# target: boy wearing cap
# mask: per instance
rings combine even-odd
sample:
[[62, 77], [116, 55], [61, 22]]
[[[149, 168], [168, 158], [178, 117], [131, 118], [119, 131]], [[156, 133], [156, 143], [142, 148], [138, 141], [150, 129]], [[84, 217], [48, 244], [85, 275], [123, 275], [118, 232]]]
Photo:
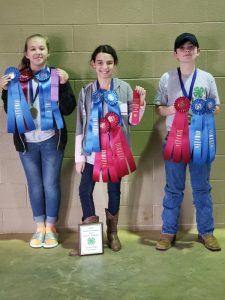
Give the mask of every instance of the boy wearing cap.
[[[211, 193], [211, 188], [209, 180], [210, 176], [211, 163], [196, 164], [192, 159], [188, 163], [181, 160], [177, 161], [172, 159], [172, 155], [176, 155], [173, 151], [168, 160], [164, 160], [165, 164], [165, 172], [166, 178], [165, 193], [163, 201], [163, 209], [162, 218], [163, 224], [160, 238], [156, 245], [156, 250], [168, 250], [172, 245], [175, 242], [181, 206], [184, 194], [186, 171], [187, 164], [189, 164], [190, 177], [191, 181], [193, 200], [196, 210], [196, 218], [199, 240], [204, 244], [206, 248], [212, 251], [220, 251], [221, 249], [219, 244], [213, 235], [214, 227], [213, 213]], [[173, 121], [177, 110], [174, 105], [175, 100], [181, 97], [186, 97], [187, 102], [191, 103], [198, 98], [205, 99], [215, 99], [215, 112], [219, 111], [219, 99], [216, 84], [212, 75], [202, 70], [198, 69], [195, 65], [197, 57], [200, 55], [199, 44], [196, 36], [190, 33], [183, 33], [176, 38], [174, 46], [174, 57], [178, 60], [179, 67], [164, 74], [160, 78], [158, 90], [154, 102], [156, 106], [156, 111], [162, 116], [166, 118], [166, 126], [168, 133], [167, 138], [173, 126]], [[186, 126], [188, 132], [188, 120]], [[188, 143], [187, 151], [190, 151]], [[164, 151], [164, 159], [165, 154], [166, 145]]]

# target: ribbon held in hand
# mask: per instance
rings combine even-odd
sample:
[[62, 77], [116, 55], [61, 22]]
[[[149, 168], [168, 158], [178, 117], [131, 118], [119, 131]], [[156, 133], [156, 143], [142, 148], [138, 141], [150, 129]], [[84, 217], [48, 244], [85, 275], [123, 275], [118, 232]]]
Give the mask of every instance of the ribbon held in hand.
[[129, 171], [132, 172], [136, 170], [136, 165], [132, 154], [128, 144], [125, 136], [119, 124], [119, 117], [116, 113], [112, 112], [108, 112], [105, 117], [101, 119], [100, 124], [100, 138], [101, 152], [97, 152], [95, 155], [95, 160], [93, 174], [93, 181], [100, 181], [100, 174], [102, 171], [102, 180], [105, 182], [111, 181], [112, 182], [118, 182], [122, 176], [129, 175]]
[[118, 182], [119, 180], [114, 163], [113, 158], [112, 150], [110, 146], [110, 142], [109, 135], [110, 125], [109, 121], [105, 118], [101, 118], [100, 123], [100, 138], [101, 152], [96, 152], [95, 156], [95, 160], [93, 172], [93, 180], [99, 182], [100, 180], [100, 175], [102, 172], [102, 178], [103, 182], [108, 182], [109, 180], [109, 175], [112, 182]]
[[206, 100], [206, 123], [208, 135], [208, 151], [207, 162], [211, 162], [215, 159], [216, 153], [216, 128], [215, 123], [214, 112], [216, 109], [216, 103], [214, 99], [209, 98], [207, 99]]
[[131, 123], [132, 125], [136, 125], [139, 124], [140, 108], [140, 97], [139, 93], [135, 90], [133, 92], [132, 112], [132, 118]]
[[216, 106], [215, 99], [205, 99], [207, 100], [200, 99], [196, 99], [191, 106], [193, 114], [190, 127], [190, 148], [192, 153], [192, 157], [193, 163], [198, 164], [203, 164], [207, 162], [210, 163], [215, 159], [216, 151], [216, 130], [215, 126], [214, 113]]
[[192, 112], [193, 113], [189, 130], [190, 140], [190, 148], [192, 159], [195, 164], [201, 164], [205, 163], [207, 156], [208, 149], [207, 144], [207, 139], [208, 141], [207, 134], [208, 136], [207, 131], [205, 125], [205, 101], [202, 99], [197, 99], [192, 102], [191, 108]]
[[105, 116], [110, 123], [110, 137], [113, 154], [114, 160], [114, 162], [116, 166], [118, 177], [122, 177], [128, 175], [130, 170], [130, 172], [134, 172], [136, 169], [136, 165], [131, 151], [125, 136], [122, 129], [119, 124], [119, 116], [113, 112], [109, 112]]
[[188, 113], [190, 106], [190, 100], [186, 97], [179, 97], [174, 104], [176, 111], [170, 132], [169, 133], [164, 152], [164, 159], [169, 160], [172, 158], [174, 162], [178, 162], [182, 160], [184, 163], [188, 163], [190, 160], [190, 153], [189, 138], [188, 117]]
[[28, 130], [35, 130], [35, 125], [32, 118], [27, 102], [20, 84], [20, 73], [18, 69], [14, 67], [10, 67], [6, 69], [5, 74], [6, 75], [10, 76], [11, 80], [9, 83], [8, 92], [7, 114], [8, 118], [7, 120], [8, 130], [9, 133], [16, 133], [16, 126], [19, 133], [24, 133]]

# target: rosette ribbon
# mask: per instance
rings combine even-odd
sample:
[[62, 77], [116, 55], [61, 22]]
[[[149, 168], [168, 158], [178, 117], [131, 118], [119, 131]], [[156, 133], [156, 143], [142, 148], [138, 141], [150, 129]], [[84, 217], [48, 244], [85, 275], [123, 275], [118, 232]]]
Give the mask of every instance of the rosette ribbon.
[[139, 93], [135, 90], [133, 92], [132, 112], [132, 119], [131, 123], [134, 125], [140, 124], [139, 123], [140, 107], [140, 97]]
[[[86, 153], [96, 152], [100, 152], [101, 151], [100, 147], [99, 126], [100, 119], [103, 117], [103, 112], [102, 105], [104, 101], [107, 105], [107, 108], [108, 112], [113, 112], [120, 116], [120, 111], [118, 101], [119, 99], [117, 94], [113, 89], [113, 81], [112, 79], [110, 85], [110, 89], [111, 90], [107, 91], [100, 89], [98, 81], [97, 82], [97, 89], [92, 95], [92, 106], [89, 124], [88, 126], [88, 130], [86, 142], [84, 149]], [[121, 121], [121, 117], [119, 117], [120, 123]]]
[[111, 144], [114, 160], [115, 165], [117, 172], [118, 177], [122, 177], [128, 175], [130, 169], [130, 172], [134, 172], [136, 169], [136, 165], [131, 151], [125, 136], [119, 124], [119, 116], [113, 112], [108, 112], [105, 117], [109, 122], [110, 124], [110, 136]]
[[110, 177], [111, 182], [118, 182], [119, 180], [116, 169], [114, 164], [112, 150], [110, 146], [109, 132], [110, 128], [110, 124], [109, 122], [106, 118], [102, 118], [100, 121], [100, 136], [101, 152], [96, 152], [95, 156], [95, 160], [93, 172], [93, 180], [99, 182], [100, 180], [100, 175], [102, 172], [102, 178], [103, 182], [108, 182]]
[[174, 104], [176, 111], [175, 115], [170, 132], [169, 133], [164, 152], [164, 159], [169, 160], [172, 158], [174, 162], [178, 162], [182, 160], [184, 163], [188, 163], [190, 160], [190, 152], [189, 139], [188, 116], [188, 111], [190, 107], [190, 100], [186, 97], [180, 97], [176, 99]]
[[[55, 120], [57, 128], [59, 129], [63, 128], [63, 123], [60, 111], [59, 110], [57, 102], [58, 100], [58, 93], [56, 93], [57, 88], [58, 90], [57, 84], [59, 84], [59, 79], [55, 69], [51, 69], [51, 73], [45, 68], [35, 75], [35, 76], [39, 82], [39, 97], [41, 116], [41, 126], [42, 130], [46, 130], [54, 128], [53, 123], [53, 115]], [[52, 86], [52, 82], [53, 80], [53, 84]], [[53, 97], [53, 101], [52, 99], [51, 97]]]
[[51, 74], [46, 67], [39, 72], [35, 74], [33, 74], [30, 69], [25, 69], [21, 70], [20, 77], [21, 84], [25, 95], [27, 95], [27, 91], [28, 81], [34, 77], [38, 80], [39, 100], [41, 120], [41, 129], [46, 130], [54, 128], [53, 121], [53, 116], [56, 123], [57, 128], [60, 129], [64, 127], [63, 122], [61, 114], [59, 110], [58, 103], [59, 78], [56, 72], [56, 69], [51, 69]]
[[192, 113], [193, 113], [190, 126], [189, 128], [190, 144], [190, 148], [192, 159], [195, 164], [201, 164], [205, 163], [207, 156], [208, 148], [207, 144], [208, 136], [207, 129], [205, 125], [205, 101], [202, 99], [197, 99], [192, 102], [191, 107]]
[[216, 108], [216, 103], [214, 99], [209, 98], [207, 99], [206, 100], [206, 112], [205, 119], [208, 135], [208, 151], [207, 162], [211, 162], [215, 159], [216, 151], [216, 129], [214, 116], [214, 112]]
[[31, 116], [27, 102], [20, 84], [20, 73], [18, 69], [14, 67], [10, 67], [6, 69], [5, 74], [11, 77], [11, 79], [8, 85], [8, 95], [7, 114], [8, 116], [7, 121], [8, 133], [16, 133], [16, 126], [19, 133], [24, 133], [28, 130], [35, 130], [35, 125]]

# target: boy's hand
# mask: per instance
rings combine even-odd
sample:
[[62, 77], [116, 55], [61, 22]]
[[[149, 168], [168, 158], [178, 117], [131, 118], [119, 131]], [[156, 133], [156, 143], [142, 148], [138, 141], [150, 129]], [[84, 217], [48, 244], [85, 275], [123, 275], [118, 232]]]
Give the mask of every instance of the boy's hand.
[[171, 115], [176, 113], [176, 109], [175, 109], [174, 105], [170, 105], [172, 106], [157, 106], [156, 108], [156, 112], [160, 114], [158, 115], [165, 116]]

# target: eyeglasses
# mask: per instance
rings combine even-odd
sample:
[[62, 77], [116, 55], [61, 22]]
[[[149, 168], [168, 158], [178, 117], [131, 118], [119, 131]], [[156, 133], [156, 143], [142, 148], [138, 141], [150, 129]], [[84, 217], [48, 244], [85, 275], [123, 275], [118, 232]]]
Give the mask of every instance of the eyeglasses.
[[187, 50], [190, 51], [192, 51], [197, 47], [193, 45], [189, 45], [187, 46], [182, 46], [178, 48], [179, 50], [183, 52]]

